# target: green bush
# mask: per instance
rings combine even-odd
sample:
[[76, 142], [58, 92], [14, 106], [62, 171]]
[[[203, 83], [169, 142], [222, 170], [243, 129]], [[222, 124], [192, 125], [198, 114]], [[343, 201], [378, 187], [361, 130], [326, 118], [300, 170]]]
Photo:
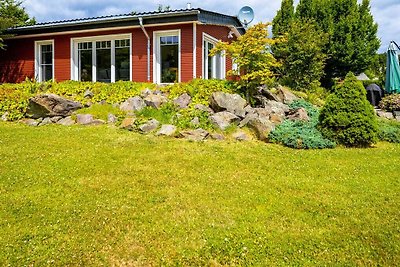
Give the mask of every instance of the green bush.
[[392, 94], [385, 97], [380, 101], [379, 106], [380, 109], [388, 111], [400, 111], [400, 94]]
[[97, 103], [87, 108], [80, 109], [75, 112], [78, 114], [90, 114], [94, 116], [95, 118], [100, 119], [107, 121], [108, 117], [110, 113], [116, 116], [117, 118], [122, 119], [125, 115], [125, 113], [118, 108], [110, 104], [106, 104], [102, 105]]
[[339, 143], [349, 147], [367, 147], [376, 142], [378, 130], [376, 116], [372, 107], [366, 97], [366, 91], [361, 82], [357, 80], [353, 73], [349, 73], [342, 84], [336, 85], [332, 94], [328, 97], [325, 105], [322, 109], [319, 118], [319, 127], [324, 136]]
[[7, 119], [12, 121], [17, 120], [23, 118], [29, 103], [29, 98], [33, 96], [32, 91], [34, 91], [31, 84], [27, 83], [22, 83], [20, 84], [4, 84], [0, 86], [0, 116], [6, 113], [7, 115]]
[[171, 103], [167, 103], [163, 105], [158, 109], [153, 108], [148, 106], [137, 112], [136, 113], [136, 114], [138, 118], [151, 119], [151, 118], [155, 119], [161, 123], [164, 124], [169, 124], [173, 123], [177, 113], [177, 109], [175, 105]]
[[400, 123], [383, 119], [381, 120], [380, 120], [378, 124], [379, 128], [378, 136], [379, 140], [394, 143], [400, 143]]

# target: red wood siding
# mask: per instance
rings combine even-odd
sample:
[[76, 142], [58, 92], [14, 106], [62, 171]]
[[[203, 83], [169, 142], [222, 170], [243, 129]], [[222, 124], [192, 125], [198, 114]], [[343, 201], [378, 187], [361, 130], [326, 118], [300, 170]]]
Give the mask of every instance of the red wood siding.
[[[5, 82], [20, 82], [27, 78], [34, 78], [34, 41], [54, 40], [54, 52], [55, 59], [54, 74], [57, 81], [69, 80], [71, 77], [71, 38], [121, 34], [132, 34], [132, 81], [147, 82], [147, 40], [144, 34], [140, 28], [133, 28], [124, 30], [112, 30], [60, 35], [46, 36], [38, 38], [14, 39], [6, 41], [8, 46], [6, 51], [0, 51], [0, 83]], [[181, 30], [181, 81], [184, 82], [190, 81], [193, 77], [193, 23], [184, 24], [156, 27], [145, 27], [151, 39], [150, 68], [150, 81], [153, 81], [153, 55], [154, 45], [153, 35], [154, 31], [177, 30]], [[226, 27], [206, 25], [197, 25], [196, 43], [197, 43], [196, 61], [196, 69], [197, 77], [202, 77], [202, 36], [203, 32], [223, 41], [230, 41], [227, 37], [230, 30]], [[231, 60], [227, 60], [227, 70], [231, 69]]]

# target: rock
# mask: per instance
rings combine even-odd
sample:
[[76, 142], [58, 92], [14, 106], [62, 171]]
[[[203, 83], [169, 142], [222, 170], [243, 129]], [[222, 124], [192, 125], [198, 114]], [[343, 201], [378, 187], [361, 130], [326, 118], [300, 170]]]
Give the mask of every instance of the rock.
[[148, 95], [144, 100], [147, 106], [149, 106], [158, 109], [162, 106], [161, 105], [167, 102], [167, 98], [165, 96], [161, 95], [151, 94], [152, 95]]
[[145, 98], [150, 95], [153, 94], [153, 91], [148, 88], [145, 88], [145, 89], [141, 91], [141, 97], [144, 98]]
[[176, 133], [177, 127], [173, 125], [162, 125], [160, 130], [157, 133], [157, 135], [172, 136]]
[[211, 122], [222, 130], [224, 130], [233, 123], [238, 124], [240, 120], [240, 118], [234, 114], [231, 113], [226, 111], [222, 111], [224, 112], [219, 112], [214, 114], [211, 116], [210, 117]]
[[192, 130], [182, 131], [180, 132], [180, 136], [191, 141], [202, 141], [206, 139], [208, 137], [209, 133], [203, 129], [199, 128], [200, 129]]
[[186, 93], [184, 93], [174, 100], [173, 103], [180, 107], [179, 108], [183, 109], [188, 107], [191, 102], [191, 96]]
[[212, 133], [211, 135], [210, 133], [210, 137], [215, 140], [219, 140], [220, 141], [225, 140], [225, 138], [223, 134], [216, 133]]
[[289, 110], [289, 111], [286, 116], [287, 119], [294, 121], [298, 120], [305, 121], [309, 121], [310, 119], [307, 112], [303, 107], [295, 109]]
[[1, 120], [4, 121], [8, 121], [9, 114], [10, 113], [6, 112], [2, 114], [4, 115], [1, 116]]
[[65, 126], [70, 126], [75, 124], [75, 121], [70, 117], [72, 116], [68, 116], [68, 117], [63, 118], [58, 121], [57, 120], [57, 124]]
[[144, 133], [148, 133], [157, 129], [160, 123], [155, 119], [151, 119], [151, 120], [140, 126], [139, 125], [139, 130]]
[[266, 104], [265, 108], [270, 110], [272, 112], [269, 114], [274, 114], [281, 117], [283, 120], [287, 111], [288, 113], [289, 111], [289, 107], [285, 104], [278, 102], [272, 101], [268, 101]]
[[283, 122], [284, 121], [284, 117], [276, 114], [271, 114], [269, 118], [270, 121], [276, 125], [277, 124], [279, 124]]
[[279, 97], [275, 94], [268, 90], [266, 86], [260, 86], [258, 89], [258, 93], [263, 96], [267, 98], [269, 100], [277, 101], [277, 102], [281, 101]]
[[84, 93], [84, 98], [92, 98], [94, 95], [92, 91], [91, 93], [91, 91], [87, 89]]
[[99, 103], [99, 105], [106, 105], [107, 104], [106, 100], [101, 100]]
[[214, 114], [214, 111], [209, 107], [202, 104], [196, 104], [194, 107], [195, 109], [207, 112], [210, 114]]
[[281, 86], [279, 86], [278, 89], [276, 96], [281, 100], [279, 101], [285, 104], [289, 104], [296, 100], [300, 99], [289, 90]]
[[196, 125], [196, 126], [200, 124], [199, 118], [197, 117], [193, 118], [190, 122], [191, 124]]
[[56, 117], [52, 117], [50, 118], [52, 123], [56, 123], [64, 117], [58, 116], [54, 116]]
[[59, 116], [65, 117], [71, 115], [75, 111], [83, 107], [80, 103], [66, 99], [54, 94], [42, 94], [44, 95], [39, 95], [30, 99], [28, 104], [27, 113], [30, 117], [35, 118], [39, 118]]
[[388, 119], [394, 119], [394, 116], [392, 112], [388, 112], [380, 110], [377, 110], [376, 112], [377, 116]]
[[227, 111], [243, 118], [246, 114], [245, 109], [244, 109], [247, 103], [245, 99], [243, 99], [240, 95], [236, 94], [230, 94], [222, 92], [214, 92], [211, 97], [210, 100], [210, 105], [214, 111], [218, 112], [219, 111]]
[[[272, 109], [273, 108], [267, 107], [263, 108], [254, 108], [254, 113], [258, 115], [258, 117], [268, 118], [273, 112]], [[284, 113], [283, 114], [284, 116]]]
[[89, 114], [77, 114], [77, 124], [83, 125], [87, 125], [91, 124], [94, 120], [94, 119], [93, 115]]
[[90, 107], [94, 104], [90, 101], [89, 101], [83, 105], [85, 106], [83, 107]]
[[34, 119], [28, 118], [24, 118], [20, 120], [20, 122], [29, 126], [38, 126], [39, 122]]
[[251, 140], [251, 137], [245, 132], [240, 130], [232, 134], [232, 137], [237, 140], [240, 141], [247, 141]]
[[246, 114], [253, 113], [254, 113], [254, 109], [249, 105], [247, 105], [244, 109], [246, 113]]
[[95, 119], [90, 123], [85, 125], [95, 126], [100, 125], [106, 124], [105, 123], [105, 121], [100, 119]]
[[393, 110], [393, 114], [396, 119], [400, 118], [400, 111], [396, 111], [398, 110], [394, 111]]
[[238, 127], [242, 128], [243, 127], [247, 125], [250, 120], [258, 117], [258, 114], [254, 113], [248, 113], [243, 120], [239, 123]]
[[259, 118], [254, 118], [249, 121], [248, 124], [249, 128], [253, 129], [256, 134], [258, 139], [262, 141], [264, 141], [268, 140], [268, 136], [269, 134], [274, 128], [275, 127], [273, 123], [267, 119], [258, 117]]
[[116, 123], [118, 119], [114, 114], [110, 113], [109, 113], [107, 117], [107, 123], [110, 124], [114, 124]]
[[146, 105], [145, 101], [140, 97], [138, 96], [136, 96], [128, 99], [120, 105], [120, 110], [127, 112], [135, 111], [139, 111], [143, 109]]
[[52, 124], [51, 118], [49, 117], [47, 117], [43, 119], [38, 125], [38, 126], [42, 126], [50, 124]]
[[131, 117], [127, 118], [124, 118], [126, 119], [122, 120], [120, 127], [121, 129], [125, 129], [131, 131], [135, 128], [135, 124], [134, 124], [136, 119]]

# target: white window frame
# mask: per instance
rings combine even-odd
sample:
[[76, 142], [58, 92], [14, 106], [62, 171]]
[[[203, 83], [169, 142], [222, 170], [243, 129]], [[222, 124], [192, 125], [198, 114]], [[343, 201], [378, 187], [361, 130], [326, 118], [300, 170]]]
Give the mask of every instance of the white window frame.
[[[181, 32], [180, 28], [175, 30], [157, 31], [153, 31], [153, 42], [154, 46], [153, 53], [153, 82], [156, 84], [162, 84], [161, 81], [161, 50], [160, 39], [161, 37], [170, 36], [178, 36], [178, 82], [181, 82], [181, 75], [182, 71], [181, 62]], [[162, 83], [165, 84], [167, 83]]]
[[[206, 33], [203, 33], [202, 36], [202, 78], [205, 79], [211, 79], [216, 78], [216, 56], [213, 56], [214, 60], [213, 61], [213, 68], [212, 72], [213, 72], [212, 77], [208, 77], [208, 72], [205, 67], [208, 62], [208, 57], [205, 57], [205, 42], [211, 43], [215, 46], [220, 40]], [[226, 56], [224, 51], [222, 51], [221, 54], [221, 68], [222, 66], [221, 73], [221, 78], [219, 79], [225, 79], [226, 77]]]
[[78, 61], [79, 63], [78, 55], [79, 57], [78, 48], [78, 43], [85, 42], [92, 42], [92, 81], [96, 82], [97, 78], [96, 59], [96, 42], [101, 41], [111, 41], [111, 83], [116, 82], [115, 77], [115, 40], [130, 39], [129, 58], [129, 80], [132, 81], [132, 52], [133, 48], [132, 41], [132, 35], [130, 32], [129, 34], [107, 35], [94, 36], [86, 37], [75, 38], [71, 38], [71, 80], [79, 81], [79, 70]]
[[42, 77], [42, 69], [40, 65], [41, 65], [41, 57], [42, 55], [41, 50], [41, 46], [44, 45], [52, 45], [52, 80], [54, 80], [55, 74], [54, 69], [55, 71], [55, 61], [54, 56], [55, 52], [54, 39], [50, 39], [52, 40], [46, 40], [36, 41], [34, 42], [35, 50], [34, 48], [35, 53], [34, 58], [35, 56], [35, 79], [39, 82], [43, 82]]

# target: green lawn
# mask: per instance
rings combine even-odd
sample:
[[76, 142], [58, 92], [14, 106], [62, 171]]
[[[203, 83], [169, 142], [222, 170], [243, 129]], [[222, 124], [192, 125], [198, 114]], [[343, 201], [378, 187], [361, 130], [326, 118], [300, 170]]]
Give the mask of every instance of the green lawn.
[[179, 265], [189, 266], [248, 265], [271, 266], [280, 265], [396, 266], [400, 261], [400, 145], [381, 143], [370, 149], [345, 149], [300, 151], [260, 142], [239, 143], [210, 141], [200, 143], [146, 136], [109, 127], [73, 127], [49, 126], [33, 128], [18, 124], [0, 123], [0, 266], [87, 265], [140, 266]]

